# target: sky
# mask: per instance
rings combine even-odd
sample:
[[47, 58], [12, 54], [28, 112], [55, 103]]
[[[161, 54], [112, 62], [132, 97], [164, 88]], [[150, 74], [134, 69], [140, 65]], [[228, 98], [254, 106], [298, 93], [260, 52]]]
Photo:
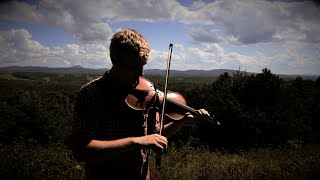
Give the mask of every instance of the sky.
[[320, 74], [320, 4], [316, 1], [280, 0], [141, 0], [42, 0], [10, 1], [0, 1], [0, 67], [17, 66], [69, 67], [77, 65], [88, 68], [108, 68], [112, 66], [109, 56], [109, 46], [112, 35], [122, 29], [134, 29], [141, 33], [149, 42], [152, 48], [150, 60], [144, 69], [166, 69], [169, 44], [173, 43], [171, 69], [178, 70], [192, 70], [232, 69], [250, 72], [260, 72], [264, 67], [277, 74]]

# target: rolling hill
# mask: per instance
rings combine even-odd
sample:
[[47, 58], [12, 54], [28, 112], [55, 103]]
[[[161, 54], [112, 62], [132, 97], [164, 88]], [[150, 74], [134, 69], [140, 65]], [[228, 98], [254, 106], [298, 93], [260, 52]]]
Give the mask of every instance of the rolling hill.
[[[56, 67], [52, 68], [50, 67], [28, 66], [23, 66], [25, 67], [20, 66], [0, 67], [0, 73], [26, 72], [41, 72], [59, 74], [82, 74], [97, 75], [101, 75], [107, 70], [106, 68], [100, 69], [95, 69], [85, 68], [81, 66], [77, 65], [76, 66], [68, 67]], [[173, 77], [206, 77], [217, 76], [226, 72], [230, 74], [232, 74], [238, 71], [239, 70], [225, 69], [215, 69], [213, 70], [185, 70], [187, 71], [171, 70], [170, 72], [170, 76]], [[295, 74], [290, 75], [284, 74], [276, 74], [279, 76], [283, 78], [294, 78], [298, 76], [300, 76], [305, 79], [315, 79], [319, 77], [320, 77], [320, 75], [310, 74], [301, 74], [303, 75]], [[146, 75], [153, 76], [165, 76], [166, 72], [166, 70], [154, 69], [145, 69], [144, 72]], [[257, 73], [251, 72], [246, 72], [249, 74], [255, 74]]]

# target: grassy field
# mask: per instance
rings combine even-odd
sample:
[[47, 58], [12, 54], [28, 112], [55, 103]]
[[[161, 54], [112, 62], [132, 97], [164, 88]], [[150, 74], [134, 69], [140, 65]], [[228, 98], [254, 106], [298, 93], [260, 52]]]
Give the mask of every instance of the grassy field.
[[[219, 151], [213, 152], [204, 147], [194, 148], [188, 146], [178, 149], [172, 146], [167, 155], [163, 159], [161, 171], [159, 173], [159, 179], [183, 179], [187, 180], [202, 179], [312, 179], [320, 177], [320, 161], [319, 146], [313, 146], [298, 147], [276, 148], [255, 148], [245, 151], [241, 151], [229, 153]], [[152, 175], [157, 177], [157, 172]]]
[[[154, 153], [150, 157], [150, 165], [152, 178], [156, 177], [161, 180], [180, 179], [188, 180], [203, 179], [316, 179], [320, 177], [320, 145], [309, 145], [305, 146], [299, 145], [292, 145], [281, 148], [254, 148], [244, 151], [233, 152], [213, 151], [204, 146], [195, 148], [188, 145], [178, 148], [177, 146], [171, 145], [167, 153], [162, 156], [161, 171], [156, 171], [154, 164]], [[0, 163], [1, 172], [0, 176], [3, 179], [84, 179], [85, 176], [83, 164], [78, 164], [73, 158], [70, 150], [64, 144], [55, 144], [48, 146], [40, 146], [30, 140], [29, 142], [21, 142], [0, 148], [0, 158], [2, 159]]]
[[7, 74], [3, 73], [5, 74], [0, 74], [0, 79], [13, 80], [28, 80], [30, 79], [19, 78], [10, 73]]

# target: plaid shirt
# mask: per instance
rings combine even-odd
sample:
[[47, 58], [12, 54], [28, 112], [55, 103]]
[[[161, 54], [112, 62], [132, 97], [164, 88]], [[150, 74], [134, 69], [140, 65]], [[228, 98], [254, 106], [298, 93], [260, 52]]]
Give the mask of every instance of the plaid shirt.
[[[125, 99], [128, 93], [128, 89], [122, 88], [116, 83], [107, 71], [104, 76], [92, 81], [81, 88], [76, 100], [75, 109], [73, 131], [73, 148], [72, 148], [75, 159], [79, 161], [85, 161], [84, 157], [88, 151], [85, 146], [93, 139], [98, 140], [114, 140], [129, 137], [136, 137], [146, 135], [147, 129], [147, 115], [142, 111], [133, 110], [125, 103]], [[97, 177], [109, 179], [113, 177], [117, 179], [127, 178], [134, 179], [149, 179], [149, 174], [146, 150], [141, 149], [118, 153], [111, 161], [102, 161], [97, 164], [92, 164], [86, 163], [86, 172], [89, 179], [93, 178], [96, 179]], [[157, 130], [159, 125], [158, 118], [153, 118], [157, 123], [151, 122], [155, 127], [148, 127], [148, 132]]]

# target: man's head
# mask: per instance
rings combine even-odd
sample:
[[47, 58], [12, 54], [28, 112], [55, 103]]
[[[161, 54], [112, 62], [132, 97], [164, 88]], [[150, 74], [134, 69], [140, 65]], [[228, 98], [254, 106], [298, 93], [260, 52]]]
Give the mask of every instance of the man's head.
[[109, 48], [110, 52], [110, 56], [113, 66], [129, 67], [142, 66], [146, 64], [149, 58], [150, 54], [150, 45], [148, 42], [141, 34], [134, 30], [130, 29], [125, 29], [115, 33], [111, 40], [110, 46]]
[[141, 34], [134, 30], [129, 29], [125, 29], [114, 34], [114, 36], [112, 37], [109, 49], [110, 51], [110, 56], [113, 66], [111, 70], [116, 76], [117, 80], [126, 84], [135, 84], [139, 78], [139, 76], [143, 75], [143, 67], [147, 62], [149, 58], [150, 54], [150, 45], [147, 41]]

